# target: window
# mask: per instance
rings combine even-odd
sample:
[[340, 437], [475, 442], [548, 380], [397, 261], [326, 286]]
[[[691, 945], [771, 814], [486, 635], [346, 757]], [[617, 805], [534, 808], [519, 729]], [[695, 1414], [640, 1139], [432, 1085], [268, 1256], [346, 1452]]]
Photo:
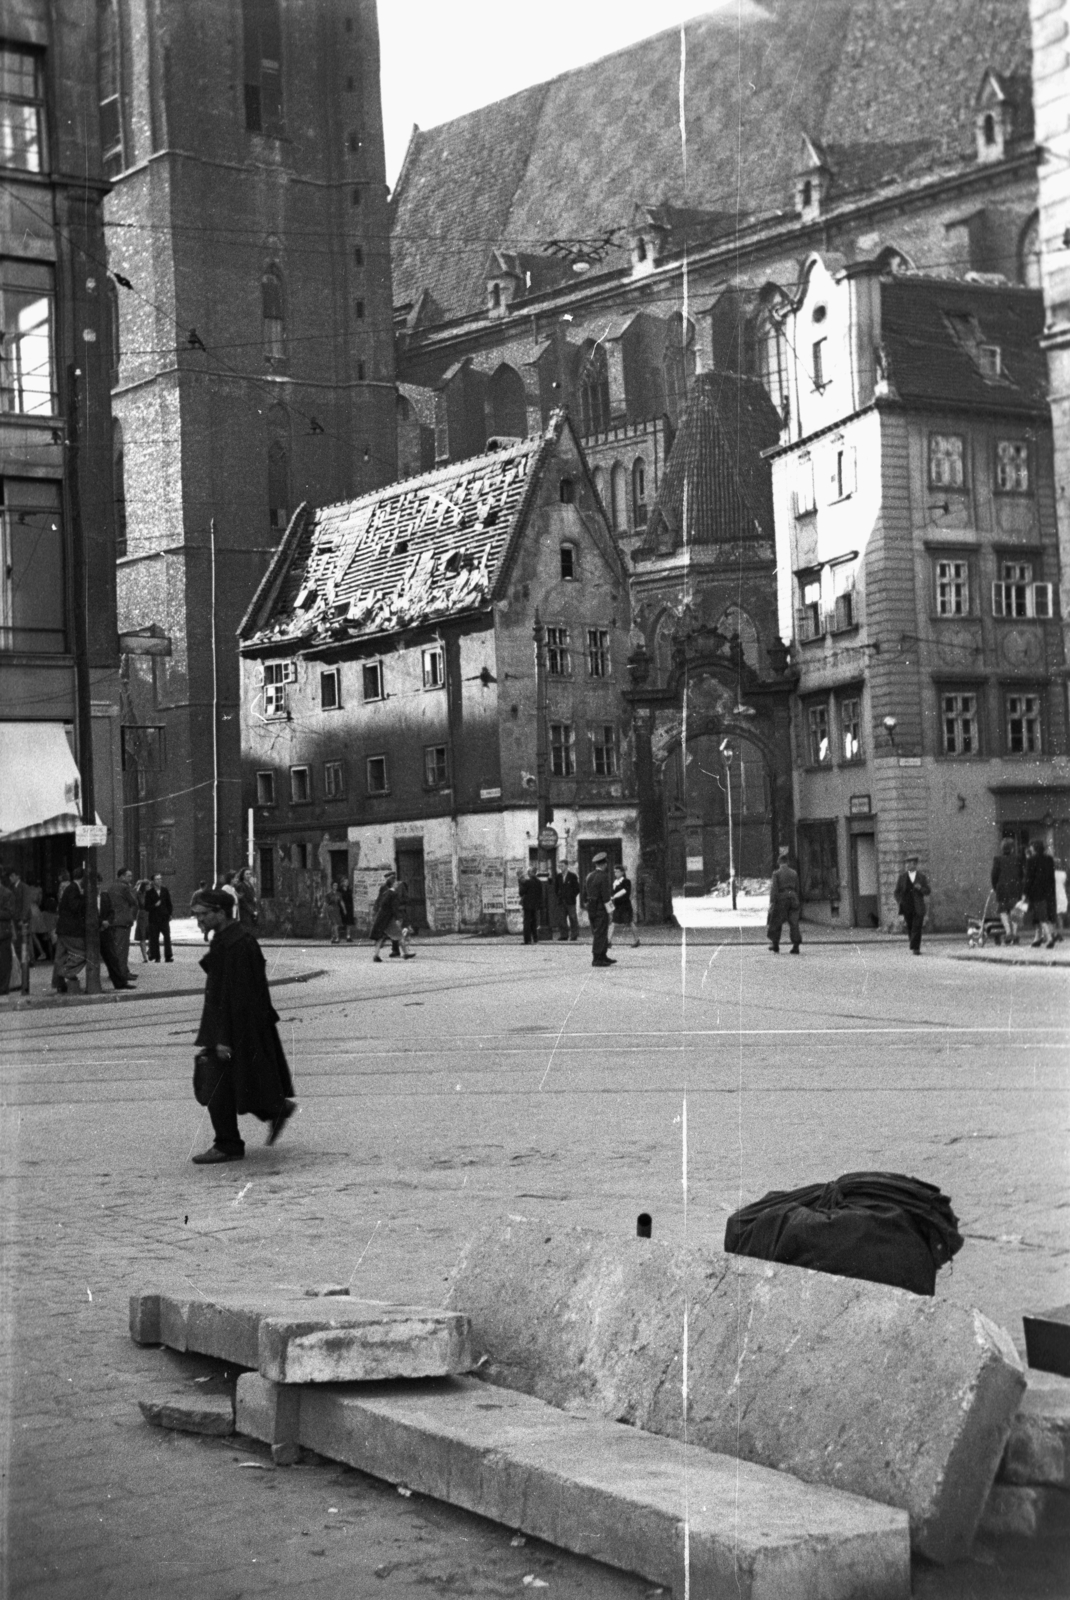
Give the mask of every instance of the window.
[[812, 365], [813, 383], [815, 390], [822, 390], [828, 381], [825, 375], [825, 357], [824, 352], [827, 340], [823, 338], [813, 342], [812, 348]]
[[679, 419], [685, 407], [696, 369], [695, 326], [689, 317], [686, 321], [680, 312], [669, 316], [662, 363], [667, 410], [672, 418]]
[[575, 501], [575, 484], [574, 480], [568, 477], [563, 477], [559, 483], [559, 499], [562, 504], [573, 504]]
[[291, 847], [291, 865], [298, 870], [308, 870], [309, 866], [310, 854], [309, 845], [305, 842], [295, 842]]
[[830, 765], [832, 759], [829, 732], [829, 710], [827, 701], [807, 706], [806, 716], [807, 746], [807, 761], [810, 766]]
[[102, 0], [99, 10], [99, 44], [98, 65], [101, 150], [104, 174], [111, 179], [125, 167], [121, 86], [121, 66], [119, 18], [116, 0]]
[[63, 654], [67, 648], [65, 589], [65, 556], [61, 506], [61, 485], [57, 481], [6, 478], [0, 484], [0, 650], [36, 654]]
[[642, 459], [638, 459], [633, 463], [632, 476], [632, 488], [634, 528], [638, 529], [646, 526], [647, 520], [645, 465]]
[[366, 768], [368, 793], [372, 795], [386, 794], [389, 790], [386, 755], [378, 755], [367, 758]]
[[548, 627], [546, 632], [547, 644], [547, 661], [548, 673], [552, 676], [568, 677], [572, 672], [569, 630], [563, 627]]
[[839, 442], [834, 446], [831, 480], [832, 499], [839, 500], [849, 497], [855, 490], [855, 453], [852, 447]]
[[1053, 615], [1051, 583], [1033, 582], [1033, 564], [1028, 562], [1002, 561], [999, 568], [1000, 576], [993, 585], [993, 615], [997, 617], [1040, 619], [1049, 618]]
[[312, 798], [310, 769], [306, 766], [292, 766], [290, 770], [290, 779], [291, 801], [295, 805], [309, 803]]
[[364, 663], [362, 671], [363, 687], [363, 697], [366, 702], [384, 699], [383, 667], [380, 661]]
[[112, 485], [116, 547], [116, 557], [126, 556], [128, 542], [125, 487], [125, 459], [122, 426], [117, 417], [112, 424]]
[[363, 299], [357, 299], [354, 303], [354, 312], [356, 319], [363, 320], [365, 316], [365, 303]]
[[587, 629], [587, 646], [588, 672], [590, 677], [605, 678], [610, 675], [611, 663], [609, 637], [608, 631], [599, 629]]
[[275, 775], [273, 771], [267, 770], [256, 772], [256, 785], [257, 805], [263, 807], [272, 807], [276, 805]]
[[296, 681], [296, 663], [287, 661], [264, 662], [263, 672], [264, 692], [264, 716], [269, 717], [286, 717], [289, 712], [287, 684]]
[[964, 485], [964, 472], [965, 442], [962, 436], [933, 433], [929, 435], [929, 482], [931, 487], [947, 489], [962, 489]]
[[794, 510], [797, 517], [813, 513], [816, 508], [816, 499], [812, 457], [807, 453], [800, 456], [796, 464], [794, 499]]
[[976, 356], [978, 368], [983, 376], [988, 379], [997, 379], [1002, 375], [1001, 352], [1001, 347], [993, 344], [980, 343], [977, 347]]
[[434, 689], [443, 687], [445, 681], [444, 670], [444, 651], [442, 645], [435, 645], [424, 649], [422, 653], [423, 673], [423, 683], [425, 689]]
[[964, 616], [970, 613], [969, 577], [969, 566], [966, 560], [940, 559], [936, 562], [936, 607], [938, 616]]
[[560, 564], [561, 578], [570, 582], [577, 577], [576, 547], [570, 544], [562, 544], [560, 548]]
[[797, 616], [798, 635], [801, 643], [821, 638], [824, 632], [824, 620], [821, 608], [822, 595], [820, 574], [799, 579], [801, 606]]
[[610, 470], [611, 521], [614, 530], [620, 532], [627, 531], [627, 475], [625, 467], [617, 461]]
[[43, 168], [42, 134], [43, 122], [43, 84], [40, 57], [33, 52], [5, 44], [0, 49], [0, 165], [28, 172], [41, 172]]
[[281, 61], [281, 30], [278, 0], [243, 0], [245, 125], [248, 131], [275, 137], [281, 136], [282, 128]]
[[107, 325], [109, 366], [109, 381], [113, 388], [119, 381], [121, 358], [121, 328], [118, 287], [110, 276], [106, 282], [108, 321]]
[[942, 692], [940, 698], [943, 754], [950, 756], [964, 756], [979, 754], [978, 702], [976, 692]]
[[161, 725], [126, 725], [121, 728], [121, 752], [122, 770], [161, 771], [166, 767], [166, 728]]
[[341, 709], [340, 668], [335, 668], [320, 672], [320, 697], [321, 709], [326, 710]]
[[859, 620], [859, 611], [855, 587], [856, 577], [856, 567], [854, 562], [845, 562], [833, 567], [834, 595], [834, 609], [831, 620], [833, 632], [842, 632], [857, 627]]
[[1015, 693], [1006, 694], [1005, 705], [1005, 716], [1007, 749], [1010, 754], [1036, 754], [1042, 751], [1041, 698], [1037, 693]]
[[270, 367], [284, 361], [286, 356], [284, 293], [282, 275], [276, 264], [270, 264], [261, 278], [261, 305], [263, 345], [265, 361]]
[[608, 364], [604, 345], [598, 344], [591, 351], [583, 371], [580, 388], [581, 429], [584, 436], [608, 430], [610, 415], [610, 396]]
[[575, 743], [573, 725], [566, 723], [551, 723], [550, 729], [551, 774], [560, 777], [571, 777], [575, 775]]
[[1000, 492], [1015, 493], [1028, 493], [1030, 489], [1029, 443], [1022, 441], [1000, 440], [996, 446], [996, 487]]
[[259, 846], [257, 850], [259, 873], [259, 892], [261, 899], [273, 897], [275, 892], [275, 866], [274, 851], [272, 846]]
[[839, 701], [842, 758], [844, 762], [857, 762], [863, 759], [861, 735], [861, 699], [857, 696], [848, 696]]
[[52, 416], [58, 411], [54, 371], [54, 287], [53, 268], [42, 263], [8, 259], [0, 261], [0, 328], [4, 333], [0, 345], [0, 411], [17, 414]]
[[424, 761], [425, 787], [434, 789], [445, 786], [447, 782], [447, 747], [442, 744], [424, 748]]
[[273, 531], [284, 532], [289, 519], [289, 484], [287, 451], [282, 443], [276, 440], [269, 444], [267, 462], [269, 514], [269, 526]]
[[592, 770], [595, 776], [607, 777], [617, 775], [619, 768], [616, 729], [613, 724], [597, 725], [590, 732]]
[[324, 762], [324, 797], [329, 800], [343, 798], [345, 794], [345, 779], [343, 762], [339, 760], [333, 760]]

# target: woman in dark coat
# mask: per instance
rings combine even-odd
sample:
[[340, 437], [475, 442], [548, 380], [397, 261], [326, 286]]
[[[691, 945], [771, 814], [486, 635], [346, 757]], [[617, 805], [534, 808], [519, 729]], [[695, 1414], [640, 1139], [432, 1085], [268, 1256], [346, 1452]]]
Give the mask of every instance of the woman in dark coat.
[[991, 873], [991, 886], [996, 898], [997, 908], [1007, 943], [1018, 944], [1018, 934], [1010, 913], [1022, 896], [1022, 879], [1015, 841], [1011, 838], [1005, 838], [1002, 842], [1000, 854], [994, 858]]
[[[631, 897], [631, 883], [621, 866], [614, 868], [614, 878], [611, 896], [613, 929], [627, 929], [631, 931], [632, 947], [638, 947], [640, 942], [634, 927], [634, 910]], [[615, 935], [611, 935], [611, 943]]]
[[1037, 839], [1030, 844], [1026, 859], [1023, 885], [1025, 897], [1029, 903], [1035, 931], [1032, 947], [1037, 947], [1043, 942], [1047, 948], [1054, 948], [1054, 935], [1056, 890], [1054, 860], [1047, 854], [1044, 841]]

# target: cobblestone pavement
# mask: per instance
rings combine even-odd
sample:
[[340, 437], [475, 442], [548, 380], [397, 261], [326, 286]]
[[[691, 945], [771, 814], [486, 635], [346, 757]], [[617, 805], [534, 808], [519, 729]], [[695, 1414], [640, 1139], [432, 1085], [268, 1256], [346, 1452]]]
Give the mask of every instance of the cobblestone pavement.
[[[282, 1592], [316, 1597], [522, 1595], [538, 1577], [553, 1597], [632, 1600], [650, 1586], [535, 1543], [513, 1545], [510, 1532], [323, 1462], [275, 1472], [258, 1446], [163, 1433], [144, 1424], [135, 1402], [173, 1371], [174, 1356], [133, 1346], [126, 1331], [127, 1296], [159, 1277], [230, 1277], [236, 1289], [342, 1281], [367, 1297], [440, 1303], [462, 1242], [480, 1223], [510, 1213], [574, 1220], [631, 1233], [639, 1210], [652, 1212], [656, 1238], [683, 1236], [683, 1110], [687, 1106], [688, 1232], [719, 1245], [727, 1212], [766, 1191], [871, 1166], [906, 1171], [939, 1183], [952, 1197], [968, 1243], [938, 1292], [989, 1312], [1021, 1342], [1021, 1311], [1070, 1301], [1066, 1177], [1069, 1065], [1065, 980], [1056, 971], [953, 963], [937, 943], [918, 962], [894, 941], [814, 946], [795, 961], [743, 942], [620, 948], [617, 969], [593, 972], [584, 946], [535, 946], [502, 940], [423, 943], [416, 962], [371, 964], [368, 948], [280, 947], [268, 952], [276, 973], [328, 966], [329, 974], [276, 994], [303, 1109], [274, 1149], [252, 1143], [242, 1165], [193, 1168], [188, 1156], [208, 1142], [207, 1122], [189, 1092], [197, 1000], [180, 994], [120, 1005], [9, 1012], [0, 1017], [3, 1326], [4, 1594], [62, 1600], [162, 1596], [206, 1600]], [[1065, 1595], [1066, 1547], [1003, 1543], [946, 1574], [919, 1569], [915, 1592], [929, 1600], [1052, 1600]]]

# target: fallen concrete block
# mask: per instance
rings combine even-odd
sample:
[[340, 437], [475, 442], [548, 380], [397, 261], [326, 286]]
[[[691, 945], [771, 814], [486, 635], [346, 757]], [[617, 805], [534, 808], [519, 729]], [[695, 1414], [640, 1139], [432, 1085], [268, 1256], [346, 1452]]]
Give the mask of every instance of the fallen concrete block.
[[523, 1220], [490, 1228], [468, 1246], [454, 1282], [449, 1303], [471, 1317], [476, 1352], [489, 1358], [482, 1375], [562, 1407], [579, 1407], [675, 1438], [684, 1437], [683, 1352], [687, 1355], [687, 1438], [707, 1448], [779, 1469], [806, 1481], [849, 1490], [909, 1511], [914, 1547], [942, 1563], [967, 1554], [992, 1484], [1026, 1380], [1009, 1337], [980, 1314], [889, 1287], [722, 1253]]
[[265, 1379], [255, 1372], [247, 1372], [238, 1376], [235, 1401], [235, 1427], [237, 1432], [269, 1445], [276, 1464], [294, 1465], [300, 1456], [299, 1424], [302, 1386], [280, 1385]]
[[229, 1436], [235, 1432], [234, 1402], [229, 1395], [207, 1395], [195, 1397], [174, 1396], [166, 1400], [154, 1401], [139, 1400], [139, 1407], [146, 1420], [152, 1425], [167, 1429], [213, 1436]]
[[1029, 1373], [1029, 1385], [1013, 1421], [998, 1476], [998, 1482], [1017, 1485], [1057, 1486], [1070, 1490], [1070, 1384], [1058, 1378], [1039, 1383], [1033, 1373]]
[[996, 1484], [991, 1491], [980, 1525], [981, 1531], [991, 1536], [1015, 1535], [1030, 1538], [1052, 1536], [1065, 1538], [1070, 1532], [1070, 1493], [1061, 1488], [1020, 1486]]
[[1022, 1317], [1028, 1365], [1032, 1368], [1070, 1377], [1070, 1304], [1050, 1311], [1029, 1314]]
[[296, 1292], [248, 1298], [207, 1289], [198, 1296], [159, 1290], [131, 1298], [130, 1324], [133, 1337], [149, 1326], [156, 1334], [155, 1340], [173, 1349], [210, 1355], [283, 1383], [314, 1383], [442, 1376], [469, 1371], [475, 1366], [468, 1320], [461, 1312], [388, 1306], [332, 1295], [312, 1300]]
[[148, 1294], [130, 1296], [129, 1309], [129, 1323], [131, 1338], [140, 1345], [157, 1345], [163, 1342], [160, 1333], [160, 1298], [158, 1294]]
[[[907, 1514], [846, 1493], [800, 1482], [787, 1475], [605, 1420], [572, 1416], [521, 1393], [495, 1388], [469, 1378], [422, 1383], [303, 1390], [300, 1409], [300, 1443], [332, 1459], [664, 1585], [695, 1600], [906, 1600], [910, 1592], [909, 1528]], [[684, 1584], [684, 1559], [689, 1563], [689, 1585]]]

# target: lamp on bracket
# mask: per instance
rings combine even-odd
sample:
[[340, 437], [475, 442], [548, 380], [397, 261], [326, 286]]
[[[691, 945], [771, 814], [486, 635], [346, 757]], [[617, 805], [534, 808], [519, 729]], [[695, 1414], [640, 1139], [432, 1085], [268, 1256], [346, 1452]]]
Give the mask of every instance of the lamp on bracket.
[[892, 715], [886, 715], [882, 720], [882, 725], [893, 748], [896, 746], [896, 739], [897, 719]]

